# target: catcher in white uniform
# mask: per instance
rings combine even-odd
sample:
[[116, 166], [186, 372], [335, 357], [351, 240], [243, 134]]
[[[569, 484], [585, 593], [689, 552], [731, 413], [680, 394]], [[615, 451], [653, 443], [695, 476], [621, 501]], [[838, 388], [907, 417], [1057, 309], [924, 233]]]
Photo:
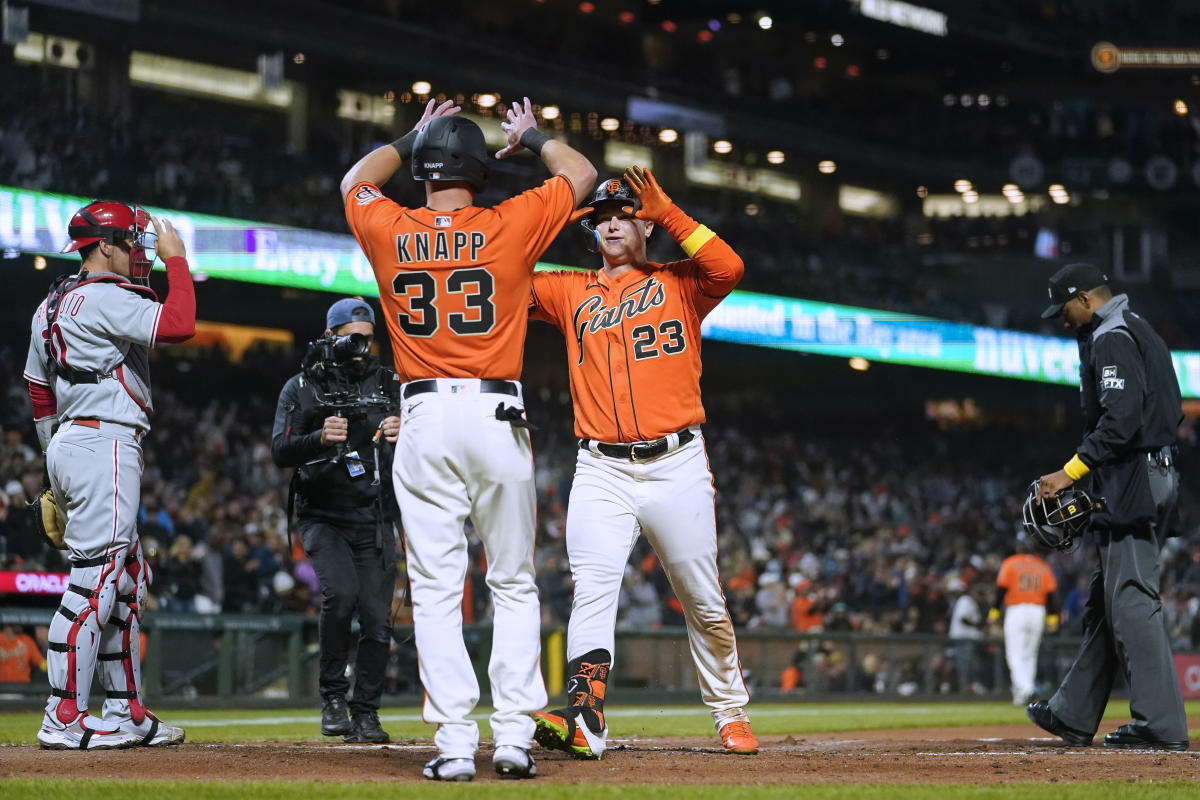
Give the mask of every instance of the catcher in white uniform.
[[[83, 749], [182, 743], [184, 730], [163, 724], [145, 705], [141, 697], [140, 618], [150, 575], [138, 543], [136, 523], [143, 463], [141, 445], [152, 415], [147, 350], [158, 343], [187, 341], [195, 331], [195, 297], [183, 243], [168, 220], [152, 220], [143, 209], [111, 201], [96, 201], [79, 210], [68, 223], [71, 241], [62, 252], [79, 252], [83, 261], [80, 273], [58, 279], [34, 316], [25, 373], [39, 439], [46, 456], [51, 490], [42, 495], [42, 519], [56, 519], [71, 562], [70, 584], [50, 625], [47, 661], [51, 692], [37, 738], [44, 749]], [[147, 284], [156, 248], [166, 263], [170, 292], [162, 305]], [[89, 697], [96, 668], [106, 697], [100, 718], [90, 713]]]

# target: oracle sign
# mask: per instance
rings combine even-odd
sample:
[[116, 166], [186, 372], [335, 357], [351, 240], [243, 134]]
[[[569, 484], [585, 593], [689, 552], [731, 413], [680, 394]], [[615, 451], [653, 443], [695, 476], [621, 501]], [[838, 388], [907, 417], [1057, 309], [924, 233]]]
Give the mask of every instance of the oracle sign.
[[52, 573], [0, 571], [0, 594], [8, 593], [25, 594], [45, 594], [56, 595], [64, 593], [68, 589], [69, 577], [68, 573]]

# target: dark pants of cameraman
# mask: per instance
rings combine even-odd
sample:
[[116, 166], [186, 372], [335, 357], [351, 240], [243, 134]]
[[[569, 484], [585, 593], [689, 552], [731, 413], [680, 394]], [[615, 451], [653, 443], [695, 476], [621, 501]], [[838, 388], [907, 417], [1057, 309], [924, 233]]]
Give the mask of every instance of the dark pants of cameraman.
[[380, 705], [392, 633], [390, 613], [396, 575], [395, 538], [390, 523], [383, 527], [381, 547], [375, 524], [334, 524], [329, 521], [300, 518], [298, 524], [305, 552], [313, 564], [323, 595], [319, 624], [320, 668], [319, 691], [323, 700], [348, 694], [349, 682], [345, 674], [351, 639], [351, 619], [357, 611], [360, 629], [357, 651], [354, 696], [348, 703], [351, 713], [377, 711]]

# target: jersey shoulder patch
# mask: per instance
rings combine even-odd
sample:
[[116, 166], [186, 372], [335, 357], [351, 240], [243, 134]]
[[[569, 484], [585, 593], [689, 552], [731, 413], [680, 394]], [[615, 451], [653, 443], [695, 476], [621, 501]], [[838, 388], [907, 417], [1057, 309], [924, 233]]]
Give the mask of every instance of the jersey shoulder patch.
[[384, 197], [376, 187], [369, 185], [362, 185], [355, 191], [354, 198], [358, 206], [364, 206]]

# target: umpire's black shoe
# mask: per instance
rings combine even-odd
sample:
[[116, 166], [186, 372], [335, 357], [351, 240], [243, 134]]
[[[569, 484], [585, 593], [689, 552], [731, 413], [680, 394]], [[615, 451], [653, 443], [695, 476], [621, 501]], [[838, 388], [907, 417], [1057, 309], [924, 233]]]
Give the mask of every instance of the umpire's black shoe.
[[1026, 713], [1029, 719], [1044, 730], [1063, 739], [1067, 743], [1073, 746], [1080, 747], [1092, 746], [1093, 740], [1093, 735], [1075, 729], [1062, 722], [1051, 710], [1047, 702], [1031, 702], [1026, 708]]
[[390, 735], [382, 729], [376, 711], [354, 712], [351, 721], [351, 731], [342, 738], [345, 743], [362, 743], [385, 744], [390, 742]]
[[1139, 733], [1129, 724], [1119, 726], [1114, 732], [1105, 735], [1103, 743], [1105, 747], [1126, 749], [1151, 750], [1188, 751], [1190, 742], [1186, 739], [1181, 741], [1170, 741], [1151, 739]]
[[352, 733], [352, 727], [345, 698], [339, 695], [333, 695], [326, 699], [321, 713], [321, 733], [326, 736], [346, 735]]

